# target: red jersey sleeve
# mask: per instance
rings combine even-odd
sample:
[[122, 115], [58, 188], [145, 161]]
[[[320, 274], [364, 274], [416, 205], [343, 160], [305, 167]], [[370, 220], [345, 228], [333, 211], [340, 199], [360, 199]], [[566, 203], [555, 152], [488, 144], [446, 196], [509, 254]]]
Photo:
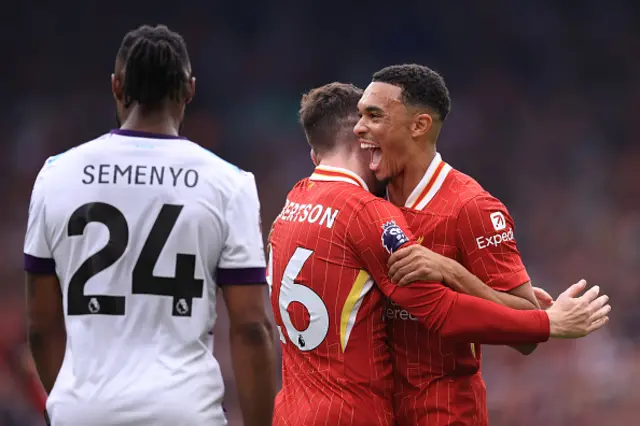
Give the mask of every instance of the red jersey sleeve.
[[516, 244], [514, 232], [514, 222], [503, 203], [488, 193], [484, 193], [473, 198], [462, 207], [457, 220], [457, 244], [462, 256], [462, 262], [464, 266], [486, 284], [499, 291], [509, 291], [530, 281]]
[[368, 201], [354, 216], [348, 226], [348, 239], [355, 253], [384, 294], [420, 320], [429, 328], [448, 338], [490, 344], [536, 343], [546, 341], [549, 336], [549, 324], [548, 317], [544, 311], [517, 311], [488, 301], [454, 292], [440, 283], [430, 282], [417, 282], [405, 287], [398, 287], [388, 278], [388, 260], [391, 253], [403, 246], [417, 243], [400, 209], [381, 199]]

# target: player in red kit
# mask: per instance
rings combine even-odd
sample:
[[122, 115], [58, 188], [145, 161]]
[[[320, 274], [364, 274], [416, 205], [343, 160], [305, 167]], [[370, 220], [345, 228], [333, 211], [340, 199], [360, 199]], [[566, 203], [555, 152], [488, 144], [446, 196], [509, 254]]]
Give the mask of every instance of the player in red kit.
[[[529, 278], [516, 247], [513, 221], [504, 205], [484, 190], [476, 181], [446, 164], [436, 150], [436, 141], [450, 108], [449, 93], [441, 76], [427, 67], [416, 65], [398, 65], [385, 68], [375, 73], [359, 104], [360, 120], [354, 129], [363, 148], [370, 150], [370, 168], [379, 180], [388, 181], [387, 193], [390, 201], [402, 207], [406, 220], [422, 245], [443, 256], [454, 259], [493, 289], [486, 298], [521, 311], [538, 307]], [[463, 342], [440, 335], [412, 318], [394, 313], [401, 309], [394, 307], [387, 316], [396, 375], [394, 406], [398, 425], [458, 426], [483, 426], [488, 424], [485, 386], [480, 373], [481, 355], [479, 345], [473, 341]], [[402, 249], [392, 256], [390, 273], [393, 281], [404, 284], [420, 278], [420, 259], [435, 256], [430, 252], [423, 254], [418, 247]], [[467, 291], [456, 286], [444, 268], [443, 277], [446, 284], [457, 290]], [[523, 345], [515, 347], [523, 353], [531, 353], [536, 345]]]
[[[357, 120], [355, 108], [362, 92], [354, 86], [335, 83], [313, 90], [303, 97], [300, 115], [317, 167], [311, 176], [301, 181], [289, 192], [284, 208], [274, 222], [269, 238], [268, 284], [283, 354], [283, 388], [277, 397], [273, 425], [313, 425], [395, 425], [392, 400], [393, 384], [392, 367], [383, 315], [386, 296], [391, 298], [426, 327], [445, 337], [462, 341], [471, 340], [487, 343], [532, 343], [544, 341], [550, 336], [580, 337], [603, 325], [608, 309], [606, 296], [597, 298], [598, 288], [593, 288], [580, 299], [560, 298], [549, 311], [516, 311], [486, 300], [457, 293], [438, 282], [417, 282], [405, 287], [396, 286], [389, 280], [387, 263], [391, 254], [400, 247], [417, 243], [398, 208], [368, 192], [376, 183], [368, 169], [368, 163], [351, 130]], [[456, 269], [460, 284], [487, 287], [458, 265]], [[437, 275], [429, 279], [442, 280]]]

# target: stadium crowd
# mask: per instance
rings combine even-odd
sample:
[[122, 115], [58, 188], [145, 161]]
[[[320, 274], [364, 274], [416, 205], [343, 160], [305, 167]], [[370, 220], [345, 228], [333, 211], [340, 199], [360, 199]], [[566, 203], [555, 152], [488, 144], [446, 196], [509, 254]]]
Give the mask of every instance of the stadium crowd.
[[[507, 348], [486, 348], [483, 365], [492, 426], [577, 426], [633, 424], [640, 414], [640, 325], [640, 155], [635, 112], [640, 100], [640, 58], [630, 53], [640, 51], [640, 6], [627, 0], [608, 4], [606, 8], [594, 0], [561, 3], [545, 0], [529, 4], [501, 0], [488, 5], [470, 2], [462, 10], [457, 2], [424, 3], [413, 8], [389, 8], [369, 2], [366, 12], [349, 3], [327, 0], [319, 10], [304, 1], [280, 10], [267, 2], [219, 5], [197, 0], [184, 1], [179, 9], [158, 1], [149, 12], [143, 2], [133, 5], [117, 0], [103, 10], [98, 23], [80, 19], [92, 5], [74, 1], [61, 6], [43, 5], [42, 9], [16, 5], [10, 25], [0, 27], [3, 38], [23, 31], [18, 43], [6, 46], [13, 65], [2, 70], [9, 100], [1, 105], [0, 130], [6, 137], [0, 148], [0, 191], [5, 199], [0, 227], [0, 351], [0, 426], [40, 425], [39, 415], [16, 390], [19, 386], [3, 354], [15, 351], [25, 337], [22, 266], [22, 249], [31, 185], [46, 158], [105, 132], [114, 124], [109, 78], [121, 34], [143, 22], [164, 22], [182, 33], [188, 44], [198, 85], [195, 102], [187, 110], [184, 133], [193, 140], [255, 174], [260, 192], [265, 237], [292, 184], [312, 171], [309, 151], [295, 118], [301, 92], [336, 79], [366, 86], [372, 71], [390, 63], [419, 61], [443, 73], [453, 97], [453, 109], [438, 147], [444, 159], [471, 176], [506, 203], [515, 219], [518, 243], [533, 282], [553, 294], [581, 278], [605, 288], [617, 308], [608, 327], [581, 341], [545, 343], [529, 358]], [[224, 313], [216, 326], [216, 352], [228, 379], [231, 375]], [[233, 383], [229, 378], [227, 407], [232, 426], [239, 417]]]

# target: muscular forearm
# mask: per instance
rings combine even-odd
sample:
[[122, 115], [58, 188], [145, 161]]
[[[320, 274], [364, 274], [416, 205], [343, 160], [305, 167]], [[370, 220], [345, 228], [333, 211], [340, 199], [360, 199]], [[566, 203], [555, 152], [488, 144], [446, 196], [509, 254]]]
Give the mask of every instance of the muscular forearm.
[[41, 333], [34, 331], [30, 331], [29, 338], [29, 343], [31, 352], [38, 375], [47, 394], [51, 392], [63, 362], [66, 348], [66, 330], [59, 330], [55, 332], [51, 331], [45, 333]]
[[273, 346], [273, 331], [270, 323], [266, 321], [262, 323], [254, 323], [237, 326], [232, 326], [230, 334], [231, 350], [234, 371], [244, 423], [247, 426], [271, 426], [276, 391], [275, 362], [275, 350]]
[[527, 310], [538, 309], [535, 305], [524, 298], [495, 290], [485, 284], [456, 261], [451, 260], [448, 264], [444, 274], [445, 280], [445, 284], [454, 290], [461, 293], [491, 301], [513, 309], [522, 310]]
[[[462, 293], [492, 301], [507, 307], [519, 310], [527, 310], [540, 309], [537, 305], [522, 297], [494, 290], [487, 286], [475, 276], [468, 271], [460, 264], [452, 260], [449, 264], [445, 278], [445, 282], [448, 286], [457, 291]], [[509, 345], [525, 356], [534, 352], [538, 344], [530, 343], [531, 344]]]
[[519, 310], [534, 310], [539, 308], [534, 304], [528, 300], [518, 296], [503, 292], [497, 291], [492, 289], [493, 292], [496, 293], [495, 297], [499, 300], [496, 302], [504, 306]]

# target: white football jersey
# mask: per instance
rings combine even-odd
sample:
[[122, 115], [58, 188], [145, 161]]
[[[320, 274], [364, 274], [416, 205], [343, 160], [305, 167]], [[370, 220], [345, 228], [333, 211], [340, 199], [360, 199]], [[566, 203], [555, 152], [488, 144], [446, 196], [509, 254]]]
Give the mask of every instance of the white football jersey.
[[224, 387], [219, 366], [212, 354], [212, 331], [216, 317], [216, 287], [265, 282], [265, 263], [259, 214], [260, 206], [254, 177], [186, 139], [118, 130], [47, 160], [34, 183], [25, 244], [25, 270], [36, 273], [56, 273], [61, 285], [68, 343], [63, 364], [46, 406], [54, 426], [125, 425], [226, 425], [222, 405]]

